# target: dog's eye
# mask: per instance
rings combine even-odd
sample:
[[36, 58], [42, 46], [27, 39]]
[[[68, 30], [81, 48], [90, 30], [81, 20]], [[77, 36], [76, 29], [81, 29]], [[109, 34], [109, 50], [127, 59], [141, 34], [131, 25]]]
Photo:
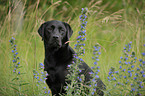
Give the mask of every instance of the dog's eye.
[[50, 32], [54, 30], [52, 28], [48, 28], [46, 29]]
[[62, 32], [66, 31], [64, 29], [60, 29], [61, 33]]
[[59, 29], [59, 30], [62, 35], [64, 34], [65, 30], [62, 28]]

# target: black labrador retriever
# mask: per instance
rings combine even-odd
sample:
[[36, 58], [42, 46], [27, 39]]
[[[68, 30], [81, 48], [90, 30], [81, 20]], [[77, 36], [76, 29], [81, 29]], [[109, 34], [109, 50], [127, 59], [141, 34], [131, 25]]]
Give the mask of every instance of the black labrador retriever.
[[[72, 64], [73, 59], [73, 55], [75, 54], [74, 50], [70, 47], [68, 42], [73, 32], [69, 24], [60, 21], [54, 20], [53, 21], [49, 21], [42, 24], [39, 29], [38, 31], [39, 35], [43, 38], [41, 39], [44, 40], [45, 53], [44, 66], [44, 70], [47, 71], [48, 75], [46, 81], [47, 84], [51, 90], [52, 94], [52, 95], [59, 96], [59, 94], [64, 94], [65, 92], [64, 88], [62, 88], [66, 85], [66, 81], [68, 83], [66, 80], [66, 75], [69, 73], [68, 70], [67, 66], [70, 64]], [[89, 81], [91, 79], [90, 72], [93, 72], [89, 66], [84, 62], [78, 67], [81, 67], [82, 71], [80, 74], [84, 74], [85, 78], [85, 82]], [[103, 82], [99, 79], [95, 82], [97, 82], [97, 86], [100, 88], [97, 90], [97, 94], [101, 95], [102, 96], [104, 94], [103, 91], [99, 90], [101, 89], [105, 89], [105, 86]]]

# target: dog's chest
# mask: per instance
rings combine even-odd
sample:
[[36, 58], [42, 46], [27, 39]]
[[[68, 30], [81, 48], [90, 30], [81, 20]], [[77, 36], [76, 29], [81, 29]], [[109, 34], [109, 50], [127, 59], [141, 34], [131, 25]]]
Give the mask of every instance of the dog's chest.
[[59, 82], [57, 81], [61, 82], [64, 82], [65, 81], [65, 77], [68, 73], [68, 71], [66, 67], [67, 66], [62, 65], [62, 63], [60, 62], [56, 62], [56, 61], [52, 59], [49, 61], [45, 60], [45, 64], [44, 62], [45, 66], [45, 72], [46, 70], [49, 76], [47, 77], [52, 78], [50, 80], [54, 82]]
[[69, 73], [67, 67], [70, 63], [71, 65], [72, 59], [72, 55], [70, 54], [65, 54], [67, 53], [61, 54], [63, 53], [58, 54], [58, 53], [56, 54], [50, 54], [46, 56], [45, 57], [44, 63], [45, 67], [44, 65], [45, 69], [43, 70], [48, 71], [46, 72], [50, 75], [47, 77], [51, 79], [48, 79], [52, 81], [50, 82], [65, 82], [66, 75]]
[[65, 69], [60, 67], [58, 67], [54, 69], [49, 69], [49, 71], [48, 76], [49, 74], [48, 78], [51, 78], [51, 82], [54, 82], [57, 83], [55, 82], [60, 83], [64, 84], [65, 82], [66, 75], [68, 74], [68, 70]]

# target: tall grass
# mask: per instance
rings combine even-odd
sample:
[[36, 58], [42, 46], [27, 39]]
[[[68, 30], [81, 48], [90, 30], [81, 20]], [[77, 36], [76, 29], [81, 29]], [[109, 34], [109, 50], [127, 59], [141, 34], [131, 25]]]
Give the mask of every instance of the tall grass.
[[[87, 5], [89, 10], [88, 15], [86, 31], [86, 36], [85, 47], [86, 53], [84, 57], [80, 57], [90, 66], [94, 65], [92, 59], [93, 46], [97, 43], [102, 47], [101, 50], [100, 60], [98, 64], [101, 73], [99, 75], [103, 82], [108, 86], [108, 80], [107, 78], [110, 67], [118, 68], [118, 61], [120, 60], [120, 56], [122, 56], [122, 49], [128, 42], [132, 41], [132, 50], [136, 52], [136, 57], [141, 59], [141, 54], [144, 50], [143, 44], [145, 44], [145, 38], [144, 15], [143, 10], [137, 8], [133, 11], [129, 11], [128, 15], [128, 8], [119, 8], [117, 10], [110, 12], [105, 8], [109, 8], [117, 3], [112, 3], [111, 5], [101, 4], [102, 0], [94, 1], [96, 0], [92, 0], [88, 3], [80, 6], [77, 5], [81, 3], [78, 1], [74, 2], [77, 4], [76, 6], [66, 1], [65, 2], [59, 1], [54, 1], [50, 3], [52, 4], [48, 6], [45, 4], [40, 9], [39, 4], [43, 4], [39, 0], [25, 10], [25, 2], [22, 2], [23, 6], [22, 9], [24, 14], [21, 15], [23, 19], [20, 23], [22, 23], [22, 29], [20, 30], [16, 27], [20, 24], [13, 21], [13, 14], [20, 14], [15, 12], [15, 10], [21, 8], [17, 6], [12, 10], [9, 6], [8, 12], [0, 26], [0, 67], [0, 77], [1, 75], [0, 84], [0, 95], [5, 96], [13, 96], [17, 95], [15, 91], [11, 87], [11, 78], [15, 78], [12, 75], [13, 71], [9, 69], [13, 59], [9, 43], [12, 36], [15, 37], [17, 45], [17, 49], [20, 55], [19, 54], [21, 65], [24, 67], [20, 70], [25, 73], [26, 73], [23, 77], [23, 81], [28, 81], [29, 85], [23, 87], [24, 91], [25, 89], [29, 90], [23, 94], [31, 96], [38, 92], [36, 85], [33, 81], [34, 81], [33, 76], [33, 69], [38, 69], [39, 62], [43, 62], [44, 56], [44, 50], [43, 43], [37, 32], [39, 25], [45, 21], [55, 19], [67, 22], [70, 24], [74, 32], [71, 38], [70, 47], [74, 47], [78, 33], [80, 24], [79, 19], [81, 8], [82, 7]], [[110, 84], [107, 88], [113, 88]], [[60, 7], [63, 11], [57, 10]], [[16, 26], [14, 29], [14, 25]], [[18, 2], [19, 3], [22, 1]]]

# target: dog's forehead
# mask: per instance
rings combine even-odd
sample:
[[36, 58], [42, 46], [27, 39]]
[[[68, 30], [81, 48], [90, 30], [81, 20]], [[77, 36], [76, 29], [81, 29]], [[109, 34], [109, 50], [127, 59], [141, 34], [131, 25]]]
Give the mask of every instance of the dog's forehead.
[[52, 26], [52, 25], [56, 27], [64, 27], [65, 29], [65, 26], [63, 22], [55, 20], [47, 22], [46, 21], [47, 26]]

